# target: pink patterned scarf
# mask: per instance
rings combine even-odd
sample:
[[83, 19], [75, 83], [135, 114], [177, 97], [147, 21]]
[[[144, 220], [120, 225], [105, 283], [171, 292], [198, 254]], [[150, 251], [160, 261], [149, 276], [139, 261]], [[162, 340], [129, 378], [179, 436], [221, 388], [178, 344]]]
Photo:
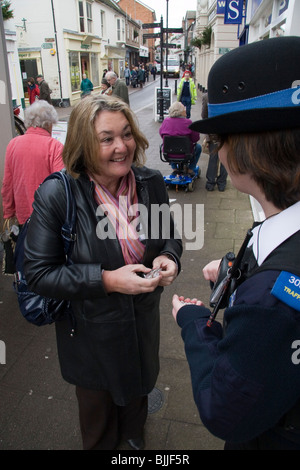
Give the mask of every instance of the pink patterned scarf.
[[109, 219], [112, 224], [116, 229], [116, 233], [121, 246], [125, 264], [136, 264], [141, 262], [143, 258], [145, 247], [139, 239], [139, 235], [134, 224], [131, 223], [137, 216], [129, 216], [131, 206], [138, 203], [138, 199], [136, 189], [136, 183], [133, 171], [131, 169], [128, 174], [122, 178], [117, 193], [116, 198], [109, 192], [105, 186], [98, 184], [91, 176], [91, 180], [95, 183], [95, 196], [96, 202], [100, 205], [104, 205]]

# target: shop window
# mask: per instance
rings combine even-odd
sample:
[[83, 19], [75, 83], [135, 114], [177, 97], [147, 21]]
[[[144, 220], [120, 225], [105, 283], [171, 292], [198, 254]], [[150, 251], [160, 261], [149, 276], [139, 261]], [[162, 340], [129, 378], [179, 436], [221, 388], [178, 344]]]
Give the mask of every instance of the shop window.
[[92, 77], [91, 80], [94, 86], [94, 87], [99, 86], [99, 65], [98, 54], [96, 53], [92, 53], [90, 54], [91, 64], [91, 73]]
[[79, 60], [79, 56], [78, 52], [69, 52], [69, 62], [70, 76], [71, 86], [72, 92], [79, 91], [80, 89], [80, 71]]

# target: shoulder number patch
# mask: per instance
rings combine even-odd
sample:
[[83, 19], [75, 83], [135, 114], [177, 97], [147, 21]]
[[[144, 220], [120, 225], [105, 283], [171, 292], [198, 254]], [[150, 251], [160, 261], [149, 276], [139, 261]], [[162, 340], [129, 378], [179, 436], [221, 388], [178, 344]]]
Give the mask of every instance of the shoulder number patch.
[[271, 294], [286, 304], [298, 311], [300, 311], [300, 277], [286, 271], [282, 271], [278, 277], [272, 289]]

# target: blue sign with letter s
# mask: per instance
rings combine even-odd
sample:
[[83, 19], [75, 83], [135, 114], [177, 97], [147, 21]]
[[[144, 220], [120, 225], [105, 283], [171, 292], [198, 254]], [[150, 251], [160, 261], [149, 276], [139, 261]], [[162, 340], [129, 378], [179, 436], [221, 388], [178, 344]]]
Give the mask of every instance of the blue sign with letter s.
[[242, 23], [243, 13], [243, 4], [244, 4], [243, 0], [227, 0], [226, 3], [224, 19], [224, 23], [227, 24], [240, 24]]

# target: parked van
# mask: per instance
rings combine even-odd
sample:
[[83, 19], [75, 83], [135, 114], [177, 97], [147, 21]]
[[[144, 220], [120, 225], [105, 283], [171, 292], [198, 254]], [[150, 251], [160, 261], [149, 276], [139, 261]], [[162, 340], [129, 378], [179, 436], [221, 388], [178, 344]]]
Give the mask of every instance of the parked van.
[[168, 55], [168, 68], [166, 65], [166, 59], [164, 59], [164, 63], [163, 72], [165, 77], [168, 71], [168, 77], [170, 77], [172, 76], [176, 78], [179, 78], [180, 74], [180, 61], [179, 56], [173, 55]]

